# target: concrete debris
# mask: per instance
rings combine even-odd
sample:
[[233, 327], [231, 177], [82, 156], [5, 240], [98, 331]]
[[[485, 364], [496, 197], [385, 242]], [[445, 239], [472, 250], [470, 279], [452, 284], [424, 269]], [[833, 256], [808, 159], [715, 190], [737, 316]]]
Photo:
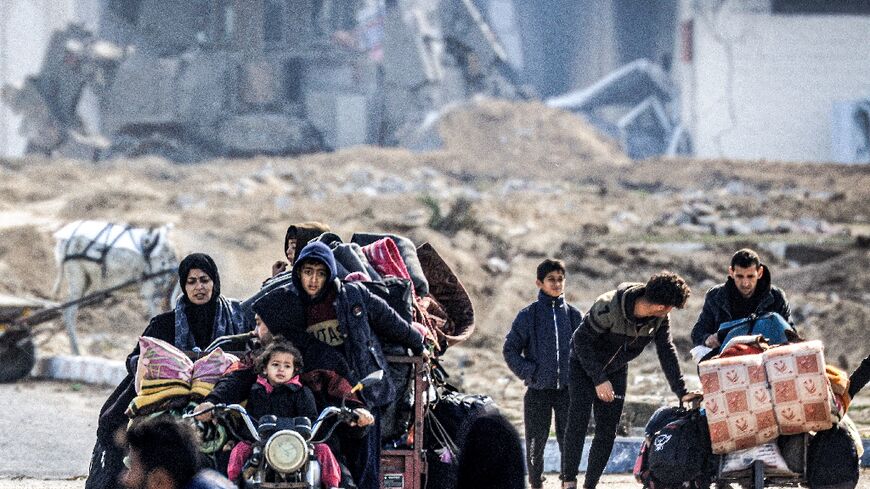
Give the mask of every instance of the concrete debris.
[[288, 211], [292, 207], [293, 203], [293, 199], [288, 195], [281, 195], [274, 198], [274, 205], [277, 210], [282, 211]]
[[691, 141], [687, 133], [678, 120], [673, 84], [662, 68], [646, 59], [638, 59], [617, 69], [589, 87], [546, 100], [548, 106], [570, 111], [583, 117], [609, 136], [619, 141], [626, 154], [633, 159], [644, 159], [659, 155], [689, 154], [691, 150]]
[[[21, 132], [28, 142], [27, 153], [87, 160], [104, 160], [155, 154], [174, 162], [187, 163], [218, 157], [247, 157], [255, 155], [295, 155], [367, 144], [439, 147], [441, 142], [433, 132], [442, 108], [483, 95], [515, 100], [528, 98], [500, 43], [473, 2], [462, 0], [411, 0], [400, 2], [328, 2], [331, 7], [295, 6], [292, 2], [166, 3], [142, 3], [120, 18], [105, 4], [97, 10], [102, 39], [78, 24], [71, 24], [51, 35], [41, 69], [20, 87], [2, 86], [2, 101], [23, 118]], [[92, 112], [100, 127], [85, 127], [78, 106], [85, 113]], [[222, 23], [229, 18], [245, 19], [230, 36]], [[84, 93], [95, 95], [80, 105]], [[284, 21], [266, 22], [270, 16]]]
[[845, 235], [849, 235], [850, 231], [847, 227], [833, 225], [822, 219], [803, 217], [796, 220], [774, 219], [768, 216], [759, 216], [748, 218], [737, 216], [733, 209], [719, 209], [704, 201], [686, 202], [676, 213], [669, 213], [662, 216], [655, 224], [659, 225], [674, 226], [690, 234], [711, 234], [719, 236], [774, 234]]
[[612, 218], [608, 224], [609, 231], [620, 233], [626, 232], [641, 225], [642, 219], [635, 213], [628, 211], [620, 211]]
[[425, 227], [428, 224], [429, 216], [425, 209], [415, 209], [404, 214], [399, 218], [399, 222], [395, 223], [398, 227], [407, 228]]
[[522, 236], [530, 233], [533, 226], [527, 225], [522, 225], [518, 226], [511, 227], [506, 230], [506, 236], [509, 238], [514, 238]]
[[831, 157], [833, 161], [841, 163], [870, 163], [870, 98], [863, 99], [835, 102], [833, 107], [832, 124]]
[[34, 377], [47, 378], [92, 384], [99, 384], [112, 386], [120, 383], [127, 374], [123, 361], [111, 360], [95, 357], [58, 355], [39, 359], [32, 374]]

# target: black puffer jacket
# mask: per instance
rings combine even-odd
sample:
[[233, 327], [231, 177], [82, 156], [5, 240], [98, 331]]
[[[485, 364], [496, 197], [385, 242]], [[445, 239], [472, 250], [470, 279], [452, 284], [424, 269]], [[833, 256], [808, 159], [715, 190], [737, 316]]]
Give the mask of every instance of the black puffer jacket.
[[[719, 326], [723, 323], [745, 317], [736, 317], [732, 312], [732, 305], [730, 297], [730, 290], [736, 288], [733, 280], [729, 277], [725, 283], [713, 287], [707, 292], [702, 311], [691, 333], [693, 345], [702, 345], [708, 336], [718, 331]], [[761, 296], [754, 314], [759, 315], [770, 312], [778, 313], [784, 319], [791, 324], [789, 303], [783, 291], [777, 287], [771, 285], [771, 274], [769, 268], [763, 264], [765, 273], [760, 277], [756, 287], [758, 292]]]
[[541, 291], [538, 296], [538, 300], [520, 311], [505, 339], [503, 350], [503, 356], [510, 369], [532, 389], [559, 389], [568, 388], [570, 344], [571, 336], [582, 319], [582, 313], [574, 307], [566, 303], [563, 296], [556, 298], [549, 296]]

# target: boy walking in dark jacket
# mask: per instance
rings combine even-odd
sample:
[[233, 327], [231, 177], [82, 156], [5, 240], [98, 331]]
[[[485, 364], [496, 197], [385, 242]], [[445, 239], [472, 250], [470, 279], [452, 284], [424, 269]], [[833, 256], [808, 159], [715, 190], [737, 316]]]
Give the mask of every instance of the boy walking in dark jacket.
[[555, 411], [557, 441], [562, 452], [563, 439], [570, 399], [568, 389], [570, 337], [582, 318], [578, 309], [566, 303], [564, 298], [565, 266], [561, 260], [546, 259], [538, 265], [536, 284], [540, 290], [536, 301], [520, 311], [506, 337], [503, 349], [503, 355], [509, 367], [528, 387], [524, 399], [524, 418], [529, 480], [532, 488], [541, 488], [543, 484], [543, 455], [549, 432], [552, 416]]

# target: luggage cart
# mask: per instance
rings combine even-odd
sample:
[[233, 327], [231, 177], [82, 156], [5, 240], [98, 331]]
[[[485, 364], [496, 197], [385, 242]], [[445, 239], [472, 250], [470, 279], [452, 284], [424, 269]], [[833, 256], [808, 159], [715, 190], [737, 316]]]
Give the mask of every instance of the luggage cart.
[[781, 436], [785, 441], [776, 443], [781, 447], [787, 447], [783, 456], [791, 473], [771, 473], [766, 467], [762, 460], [754, 460], [748, 468], [742, 470], [730, 472], [723, 472], [725, 455], [720, 455], [717, 470], [712, 482], [718, 487], [726, 487], [731, 483], [736, 483], [747, 489], [760, 489], [764, 487], [784, 487], [807, 486], [807, 455], [810, 437], [809, 433]]

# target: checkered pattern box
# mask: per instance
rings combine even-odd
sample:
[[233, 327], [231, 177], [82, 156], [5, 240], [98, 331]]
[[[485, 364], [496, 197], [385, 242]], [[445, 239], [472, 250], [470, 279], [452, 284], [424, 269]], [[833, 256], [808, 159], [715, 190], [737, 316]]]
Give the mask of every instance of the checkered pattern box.
[[704, 405], [709, 428], [713, 453], [720, 454], [757, 446], [775, 439], [779, 435], [761, 353], [706, 361], [699, 364], [700, 378], [704, 394]]
[[781, 434], [785, 435], [824, 430], [832, 427], [831, 413], [833, 400], [826, 374], [822, 341], [815, 340], [775, 347], [763, 353], [765, 367], [773, 398], [775, 415]]

